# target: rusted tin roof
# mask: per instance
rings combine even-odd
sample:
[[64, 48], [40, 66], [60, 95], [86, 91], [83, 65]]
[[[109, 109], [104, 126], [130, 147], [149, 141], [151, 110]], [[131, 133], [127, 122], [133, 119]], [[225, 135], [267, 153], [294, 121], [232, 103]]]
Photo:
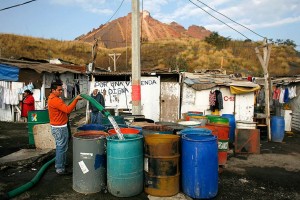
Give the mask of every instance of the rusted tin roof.
[[188, 73], [184, 73], [183, 76], [183, 82], [192, 87], [193, 89], [198, 90], [203, 90], [212, 88], [218, 86], [230, 86], [251, 87], [255, 87], [259, 86], [257, 84], [244, 79], [238, 78], [233, 78], [228, 75], [220, 74], [202, 74]]
[[43, 62], [33, 61], [28, 61], [12, 59], [0, 58], [0, 63], [2, 63], [4, 64], [18, 67], [22, 69], [23, 68], [27, 68], [32, 69], [39, 73], [46, 72], [52, 73], [57, 72], [62, 73], [69, 72], [78, 74], [86, 72], [85, 71], [85, 66], [69, 65], [61, 65], [51, 64]]

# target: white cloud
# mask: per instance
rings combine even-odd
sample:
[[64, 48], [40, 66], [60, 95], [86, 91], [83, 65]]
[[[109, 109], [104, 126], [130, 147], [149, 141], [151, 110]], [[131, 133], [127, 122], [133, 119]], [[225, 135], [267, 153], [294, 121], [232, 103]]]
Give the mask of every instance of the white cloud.
[[[300, 15], [300, 0], [222, 0], [217, 0], [207, 1], [201, 0], [206, 4], [216, 10], [234, 20], [244, 25], [254, 28], [269, 27], [273, 27], [291, 23], [297, 22]], [[169, 1], [165, 0], [161, 1], [157, 0], [152, 1], [148, 0], [145, 0], [145, 5], [150, 8], [150, 12], [154, 18], [164, 22], [168, 22], [175, 21], [187, 26], [192, 25], [188, 23], [198, 22], [198, 25], [212, 26], [211, 24], [221, 23], [188, 1], [177, 1], [177, 2], [170, 0]], [[227, 23], [231, 23], [231, 21], [206, 7], [197, 0], [191, 0], [196, 4], [203, 8], [216, 17]], [[166, 9], [162, 9], [164, 5]]]
[[150, 13], [153, 12], [161, 12], [161, 7], [165, 5], [169, 4], [173, 1], [167, 0], [144, 0], [143, 5], [144, 10], [146, 10], [150, 12]]
[[54, 4], [56, 4], [64, 6], [74, 6], [79, 7], [84, 10], [95, 14], [102, 14], [109, 15], [113, 13], [114, 11], [114, 10], [107, 8], [107, 2], [111, 2], [108, 0], [109, 1], [105, 0], [52, 0], [51, 2]]

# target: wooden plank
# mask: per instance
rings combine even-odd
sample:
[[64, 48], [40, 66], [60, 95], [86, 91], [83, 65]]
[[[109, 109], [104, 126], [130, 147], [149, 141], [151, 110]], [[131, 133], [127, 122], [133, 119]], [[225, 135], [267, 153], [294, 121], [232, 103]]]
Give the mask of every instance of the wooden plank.
[[161, 94], [160, 101], [161, 99], [160, 106], [160, 121], [170, 122], [174, 122], [178, 120], [180, 117], [179, 118], [180, 91], [180, 87], [179, 83], [175, 82], [161, 82]]

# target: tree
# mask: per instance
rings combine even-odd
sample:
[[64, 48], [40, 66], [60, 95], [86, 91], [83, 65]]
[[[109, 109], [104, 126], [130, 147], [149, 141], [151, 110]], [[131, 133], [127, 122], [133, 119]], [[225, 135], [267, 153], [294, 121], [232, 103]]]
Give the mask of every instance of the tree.
[[215, 46], [220, 49], [223, 48], [225, 48], [229, 41], [231, 41], [231, 38], [230, 37], [226, 37], [226, 38], [222, 36], [219, 35], [218, 32], [211, 32], [213, 33], [209, 35], [209, 36], [205, 38], [205, 41], [210, 44]]
[[283, 44], [288, 46], [292, 46], [294, 49], [296, 46], [296, 45], [294, 41], [289, 39], [288, 39], [284, 41]]

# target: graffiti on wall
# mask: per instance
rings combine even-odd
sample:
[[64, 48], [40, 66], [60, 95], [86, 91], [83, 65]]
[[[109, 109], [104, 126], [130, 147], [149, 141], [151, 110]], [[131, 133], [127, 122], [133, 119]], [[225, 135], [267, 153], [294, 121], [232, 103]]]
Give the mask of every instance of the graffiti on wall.
[[[111, 106], [121, 108], [131, 108], [131, 101], [132, 85], [130, 81], [112, 81], [108, 82], [100, 81], [99, 82], [95, 82], [92, 86], [91, 84], [92, 89], [97, 88], [104, 97], [106, 106]], [[143, 79], [145, 80], [141, 80], [141, 86], [144, 90], [148, 87], [150, 87], [150, 91], [153, 86], [158, 84], [157, 80], [149, 79]]]

